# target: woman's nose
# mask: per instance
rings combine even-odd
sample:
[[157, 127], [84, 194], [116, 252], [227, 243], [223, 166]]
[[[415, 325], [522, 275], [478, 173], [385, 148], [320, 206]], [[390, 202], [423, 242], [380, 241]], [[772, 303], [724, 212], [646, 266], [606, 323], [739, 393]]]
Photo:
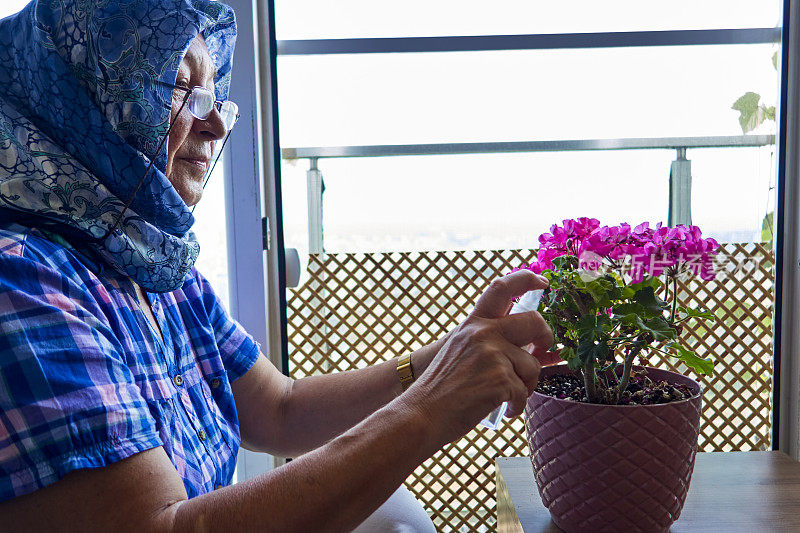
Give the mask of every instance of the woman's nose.
[[204, 139], [213, 141], [218, 140], [223, 138], [227, 132], [225, 124], [218, 110], [215, 105], [205, 120], [196, 119], [194, 126]]

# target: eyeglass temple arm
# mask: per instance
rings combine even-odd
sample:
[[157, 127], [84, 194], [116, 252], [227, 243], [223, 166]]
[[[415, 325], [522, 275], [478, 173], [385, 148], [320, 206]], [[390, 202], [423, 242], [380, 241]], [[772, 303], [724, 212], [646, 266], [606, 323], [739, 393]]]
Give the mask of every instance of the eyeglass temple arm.
[[178, 85], [166, 82], [159, 80], [155, 79], [157, 80], [152, 80], [152, 83], [158, 85], [175, 89], [179, 89], [185, 92], [191, 92], [192, 90], [191, 88], [185, 87]]

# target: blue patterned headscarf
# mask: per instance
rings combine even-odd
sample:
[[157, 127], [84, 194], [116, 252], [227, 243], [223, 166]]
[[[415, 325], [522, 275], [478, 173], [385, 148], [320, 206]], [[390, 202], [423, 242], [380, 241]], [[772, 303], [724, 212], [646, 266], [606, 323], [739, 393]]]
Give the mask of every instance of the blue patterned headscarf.
[[166, 176], [166, 148], [162, 150], [116, 230], [108, 234], [138, 184], [169, 125], [172, 89], [154, 82], [158, 80], [174, 84], [181, 61], [192, 40], [201, 32], [217, 68], [216, 91], [218, 100], [227, 98], [236, 27], [232, 9], [212, 0], [35, 0], [15, 16], [0, 20], [0, 216], [64, 235], [78, 250], [99, 259], [152, 292], [166, 292], [178, 288], [197, 258], [199, 247], [190, 229], [195, 219]]

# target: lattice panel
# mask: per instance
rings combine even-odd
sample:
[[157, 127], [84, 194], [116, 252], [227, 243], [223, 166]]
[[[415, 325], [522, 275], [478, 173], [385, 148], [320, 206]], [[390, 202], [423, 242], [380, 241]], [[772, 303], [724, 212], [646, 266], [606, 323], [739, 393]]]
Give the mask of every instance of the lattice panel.
[[[435, 340], [462, 320], [491, 280], [534, 258], [534, 250], [431, 252], [315, 255], [310, 258], [308, 281], [288, 294], [290, 374], [297, 377], [363, 367], [391, 358]], [[771, 414], [773, 263], [771, 253], [764, 245], [726, 245], [723, 249], [728, 274], [710, 282], [691, 281], [678, 285], [681, 304], [691, 303], [716, 312], [719, 320], [710, 325], [683, 332], [700, 355], [711, 355], [717, 361], [714, 379], [698, 378], [706, 390], [699, 447], [705, 451], [754, 450], [770, 446]], [[441, 450], [409, 476], [408, 486], [426, 506], [440, 531], [465, 531], [494, 530], [495, 518], [494, 458], [528, 455], [522, 420], [507, 420], [498, 433], [479, 428]], [[655, 358], [650, 363], [691, 374], [685, 367]]]

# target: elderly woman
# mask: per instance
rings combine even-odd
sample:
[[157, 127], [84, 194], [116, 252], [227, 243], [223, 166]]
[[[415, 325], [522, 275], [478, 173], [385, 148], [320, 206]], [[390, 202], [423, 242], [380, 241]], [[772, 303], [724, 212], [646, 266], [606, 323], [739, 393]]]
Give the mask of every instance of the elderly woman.
[[[445, 444], [464, 434], [502, 401], [511, 401], [511, 414], [519, 414], [538, 377], [540, 363], [518, 346], [549, 347], [553, 338], [538, 313], [505, 316], [513, 298], [546, 283], [529, 272], [518, 272], [489, 287], [470, 316], [446, 337], [409, 355], [362, 370], [293, 381], [276, 370], [242, 328], [228, 316], [205, 279], [192, 267], [200, 250], [191, 232], [191, 207], [199, 200], [216, 141], [224, 139], [236, 121], [236, 106], [226, 100], [235, 28], [233, 13], [223, 4], [205, 0], [43, 0], [0, 22], [0, 524], [19, 530], [220, 530], [331, 531], [354, 529], [388, 499], [416, 467]], [[247, 482], [230, 485], [240, 440], [246, 448], [298, 459]], [[411, 518], [411, 529], [432, 529], [429, 520]]]

